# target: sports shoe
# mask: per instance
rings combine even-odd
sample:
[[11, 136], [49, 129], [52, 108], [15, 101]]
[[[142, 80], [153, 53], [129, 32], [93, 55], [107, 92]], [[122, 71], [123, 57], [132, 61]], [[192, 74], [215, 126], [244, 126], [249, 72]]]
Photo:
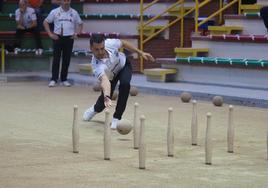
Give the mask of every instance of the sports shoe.
[[112, 130], [116, 130], [117, 129], [117, 125], [119, 121], [119, 119], [115, 118], [113, 118], [111, 124], [111, 128]]
[[51, 80], [48, 85], [48, 87], [55, 87], [56, 86], [56, 82], [53, 80]]
[[20, 51], [22, 50], [19, 48], [15, 48], [14, 50], [14, 54], [18, 54], [19, 50]]
[[61, 86], [62, 85], [66, 87], [70, 87], [71, 85], [68, 81], [65, 81], [61, 82]]
[[42, 55], [43, 53], [43, 49], [40, 48], [36, 50], [36, 54], [38, 55]]
[[83, 115], [83, 120], [85, 121], [89, 121], [98, 113], [94, 111], [94, 106], [92, 106], [86, 110]]

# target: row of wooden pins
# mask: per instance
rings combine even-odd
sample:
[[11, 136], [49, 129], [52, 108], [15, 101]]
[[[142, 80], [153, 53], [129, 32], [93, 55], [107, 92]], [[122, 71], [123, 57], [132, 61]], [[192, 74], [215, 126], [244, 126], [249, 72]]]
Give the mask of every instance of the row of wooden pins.
[[[233, 106], [231, 105], [229, 105], [228, 121], [227, 138], [227, 150], [228, 152], [233, 153], [234, 137], [234, 132], [233, 115]], [[191, 131], [192, 145], [197, 145], [198, 128], [197, 111], [197, 104], [196, 100], [193, 100], [192, 120], [191, 123]]]
[[[137, 109], [134, 116], [135, 121], [134, 136], [134, 147], [135, 149], [139, 149], [139, 168], [141, 169], [145, 169], [146, 148], [145, 139], [145, 117], [143, 114], [140, 118], [140, 127], [138, 127], [137, 122]], [[111, 158], [111, 137], [110, 118], [110, 114], [109, 110], [106, 110], [105, 113], [104, 134], [103, 140], [104, 144], [104, 160], [110, 160]], [[73, 153], [79, 153], [79, 127], [77, 122], [78, 118], [78, 106], [74, 104], [73, 120], [72, 133], [73, 149]], [[137, 103], [135, 103], [135, 108], [136, 108], [140, 105]]]
[[[167, 154], [170, 158], [174, 156], [174, 142], [173, 121], [173, 109], [169, 107], [168, 111], [168, 115], [167, 136]], [[211, 113], [207, 113], [207, 125], [206, 129], [205, 148], [205, 163], [208, 164], [212, 164], [212, 149], [211, 128]], [[234, 138], [234, 134], [233, 113], [233, 107], [231, 104], [229, 107], [228, 125], [227, 136], [227, 151], [231, 153], [233, 153]], [[191, 123], [191, 139], [192, 145], [197, 145], [198, 130], [197, 109], [197, 104], [196, 100], [193, 100], [192, 120]], [[268, 157], [268, 132], [267, 134], [267, 159]]]
[[[211, 137], [211, 113], [207, 113], [207, 124], [206, 131], [205, 148], [205, 154], [206, 152], [205, 162], [206, 164], [211, 165], [212, 163], [212, 149], [213, 145]], [[234, 132], [233, 115], [233, 106], [231, 105], [229, 105], [228, 126], [227, 131], [227, 152], [232, 153], [234, 152], [234, 147], [233, 149], [234, 143]]]
[[[145, 169], [146, 148], [144, 130], [145, 132], [145, 117], [143, 116], [140, 117], [140, 126], [138, 126], [138, 110], [139, 104], [135, 102], [134, 107], [133, 132], [133, 149], [139, 149], [139, 169]], [[104, 160], [110, 160], [111, 152], [111, 133], [109, 115], [110, 117], [110, 112], [106, 110], [105, 114], [104, 137]], [[173, 118], [173, 109], [169, 107], [168, 112], [167, 140], [167, 154], [170, 158], [174, 156], [174, 141]], [[207, 125], [206, 129], [205, 150], [205, 164], [212, 164], [212, 152], [211, 129], [211, 113], [207, 113]], [[234, 147], [234, 135], [233, 112], [233, 106], [229, 104], [227, 139], [227, 150], [230, 154], [234, 152], [233, 145]], [[79, 127], [77, 123], [78, 119], [78, 106], [74, 104], [73, 121], [72, 133], [73, 149], [73, 153], [79, 153]], [[193, 109], [191, 127], [192, 145], [197, 145], [198, 130], [197, 111], [197, 104], [196, 100], [193, 100]], [[267, 161], [268, 159], [268, 130], [267, 133], [267, 140], [266, 138], [267, 146]]]
[[[205, 163], [210, 165], [211, 163], [212, 165], [212, 148], [211, 129], [211, 113], [207, 113], [206, 117], [207, 121], [206, 133], [205, 144], [205, 152], [206, 154]], [[229, 105], [228, 119], [227, 138], [227, 150], [229, 153], [233, 153], [234, 151], [234, 147], [233, 149], [234, 143], [234, 132], [233, 113], [233, 106], [231, 105]], [[197, 111], [197, 104], [196, 100], [193, 100], [193, 104], [192, 121], [191, 125], [192, 141], [192, 145], [197, 145], [198, 128]]]
[[140, 126], [138, 126], [138, 110], [139, 104], [136, 102], [134, 105], [134, 109], [133, 126], [133, 148], [135, 149], [139, 149], [139, 168], [141, 169], [145, 169], [146, 150], [145, 135], [145, 117], [143, 114], [140, 118]]
[[[139, 148], [139, 168], [141, 169], [145, 169], [146, 150], [145, 135], [145, 116], [142, 115], [140, 118], [140, 126], [138, 131], [138, 126], [136, 121], [135, 127], [136, 131], [134, 134], [135, 139], [134, 141], [134, 145], [137, 144], [139, 145], [134, 146], [135, 149]], [[105, 117], [104, 136], [104, 160], [110, 160], [111, 152], [111, 138], [110, 119], [110, 113], [107, 109], [105, 112]], [[136, 115], [135, 119], [137, 119], [137, 113], [135, 113]], [[138, 107], [138, 105], [136, 102], [135, 106]], [[138, 133], [139, 131], [139, 136], [137, 135]]]

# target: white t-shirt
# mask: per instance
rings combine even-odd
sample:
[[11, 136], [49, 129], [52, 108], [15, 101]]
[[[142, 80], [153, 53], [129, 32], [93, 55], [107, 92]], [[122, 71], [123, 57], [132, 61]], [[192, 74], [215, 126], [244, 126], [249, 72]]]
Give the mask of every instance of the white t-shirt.
[[49, 14], [45, 20], [49, 23], [55, 22], [54, 23], [54, 33], [59, 34], [57, 35], [69, 36], [74, 35], [76, 26], [79, 24], [82, 24], [82, 21], [77, 11], [71, 8], [67, 11], [64, 11], [61, 6], [57, 8], [52, 10]]
[[[31, 26], [32, 22], [32, 21], [36, 21], [37, 19], [35, 12], [33, 8], [27, 7], [24, 14], [23, 15], [23, 23], [22, 23], [24, 27], [29, 28]], [[17, 9], [15, 12], [15, 20], [18, 22], [20, 19], [21, 14], [20, 9]]]
[[118, 50], [122, 47], [122, 43], [121, 40], [117, 39], [106, 39], [104, 43], [105, 49], [108, 53], [109, 57], [110, 58], [98, 59], [93, 55], [91, 63], [92, 63], [93, 71], [95, 77], [99, 78], [103, 75], [106, 74], [110, 81], [111, 80], [120, 72], [120, 71], [125, 65], [126, 61], [126, 57], [124, 53], [123, 53]]

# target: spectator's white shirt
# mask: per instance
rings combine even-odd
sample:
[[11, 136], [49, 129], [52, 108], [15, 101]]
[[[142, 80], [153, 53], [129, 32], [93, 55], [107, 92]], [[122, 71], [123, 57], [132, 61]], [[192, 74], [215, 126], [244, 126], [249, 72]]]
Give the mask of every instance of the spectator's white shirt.
[[[32, 22], [32, 21], [36, 21], [37, 19], [35, 12], [33, 8], [27, 7], [24, 14], [23, 15], [23, 23], [22, 23], [23, 25], [22, 26], [26, 28], [29, 28], [31, 26]], [[18, 22], [20, 19], [21, 13], [20, 9], [17, 9], [15, 12], [15, 20]]]
[[120, 71], [125, 65], [126, 61], [126, 57], [124, 53], [123, 53], [118, 50], [122, 47], [122, 43], [121, 40], [117, 39], [106, 39], [104, 43], [105, 49], [108, 53], [109, 58], [99, 59], [98, 59], [93, 55], [91, 63], [92, 63], [93, 71], [95, 77], [100, 78], [102, 75], [106, 74], [110, 81], [111, 80], [120, 72]]
[[59, 34], [57, 35], [69, 36], [74, 35], [76, 27], [78, 24], [82, 24], [82, 21], [77, 11], [71, 8], [67, 11], [64, 11], [61, 6], [57, 8], [52, 10], [49, 14], [45, 20], [49, 23], [55, 22], [54, 23], [54, 33]]

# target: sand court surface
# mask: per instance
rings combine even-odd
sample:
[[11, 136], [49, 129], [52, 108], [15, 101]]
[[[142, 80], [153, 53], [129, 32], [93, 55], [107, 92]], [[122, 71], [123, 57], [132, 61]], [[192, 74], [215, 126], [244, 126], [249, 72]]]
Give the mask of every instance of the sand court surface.
[[[133, 122], [134, 103], [139, 102], [138, 115], [145, 115], [146, 170], [139, 170], [138, 151], [133, 149], [133, 131], [126, 135], [121, 135], [114, 130], [112, 134], [111, 161], [103, 161], [103, 133], [104, 113], [97, 114], [92, 122], [83, 122], [82, 117], [84, 110], [94, 103], [100, 93], [93, 92], [92, 86], [74, 86], [69, 88], [63, 87], [48, 88], [46, 82], [19, 82], [3, 84], [0, 87], [1, 106], [0, 111], [0, 187], [6, 188], [10, 187], [14, 188], [61, 187], [67, 188], [80, 187], [113, 187], [117, 188], [134, 187], [213, 187], [250, 187], [268, 187], [268, 168], [266, 136], [268, 127], [268, 109], [239, 106], [234, 106], [234, 118], [235, 132], [234, 153], [227, 153], [227, 141], [228, 105], [224, 103], [223, 107], [215, 107], [211, 102], [197, 101], [198, 121], [198, 146], [191, 146], [191, 129], [192, 103], [182, 103], [179, 97], [150, 95], [142, 93], [135, 97], [130, 96], [124, 117]], [[212, 160], [212, 165], [205, 165], [205, 148], [206, 112], [212, 112], [212, 123], [211, 130], [213, 143]], [[167, 157], [167, 120], [169, 107], [173, 108], [173, 121], [175, 141], [174, 157]], [[72, 133], [73, 105], [78, 105], [78, 123], [80, 130], [80, 143], [79, 154], [73, 154], [72, 149]], [[112, 114], [115, 109], [110, 109]]]

